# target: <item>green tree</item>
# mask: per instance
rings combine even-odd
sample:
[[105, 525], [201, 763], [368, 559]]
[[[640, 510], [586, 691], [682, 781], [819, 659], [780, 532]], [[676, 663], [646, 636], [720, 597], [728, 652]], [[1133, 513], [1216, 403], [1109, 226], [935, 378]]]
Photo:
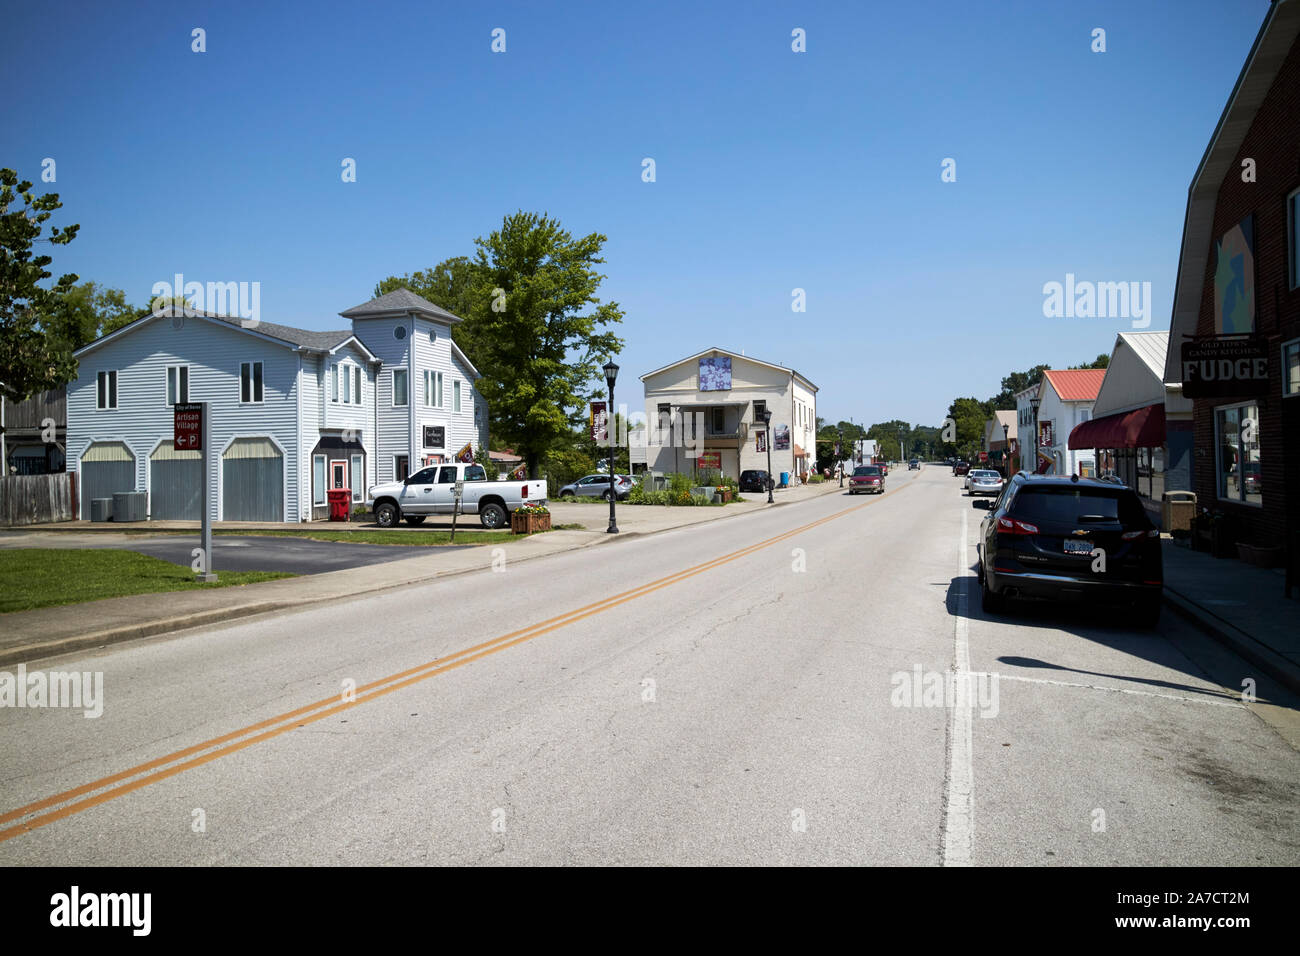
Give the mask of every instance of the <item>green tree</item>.
[[1001, 379], [1001, 391], [991, 399], [994, 410], [1014, 410], [1016, 406], [1016, 394], [1041, 381], [1042, 373], [1051, 366], [1044, 364], [1038, 364], [1024, 372], [1013, 372]]
[[599, 256], [607, 237], [597, 232], [577, 239], [549, 216], [520, 212], [504, 217], [501, 228], [475, 240], [475, 258], [452, 257], [429, 270], [383, 280], [375, 289], [381, 293], [403, 285], [465, 320], [453, 329], [453, 338], [483, 375], [476, 386], [489, 403], [492, 435], [521, 454], [535, 478], [542, 460], [556, 447], [567, 447], [571, 431], [586, 422], [588, 402], [605, 389], [600, 366], [624, 344], [608, 327], [622, 321], [623, 313], [616, 302], [602, 303], [596, 294], [604, 276], [595, 268], [606, 260]]
[[77, 365], [68, 342], [50, 323], [48, 318], [59, 296], [71, 289], [79, 277], [66, 273], [49, 289], [40, 284], [53, 274], [45, 268], [53, 262], [51, 255], [33, 255], [35, 244], [66, 245], [74, 239], [80, 226], [52, 227], [48, 239], [40, 237], [45, 224], [62, 205], [56, 193], [34, 196], [31, 181], [20, 181], [15, 170], [0, 168], [0, 390], [6, 398], [17, 403], [35, 392], [58, 387], [75, 377]]
[[992, 416], [994, 410], [992, 400], [982, 402], [972, 397], [956, 398], [948, 407], [948, 416], [954, 421], [956, 428], [955, 440], [951, 443], [954, 447], [956, 453], [969, 460], [977, 454], [982, 445], [985, 424]]
[[1076, 366], [1070, 366], [1070, 370], [1103, 369], [1108, 368], [1109, 362], [1109, 355], [1104, 353], [1098, 355], [1094, 362]]
[[91, 281], [72, 287], [54, 299], [48, 319], [51, 330], [56, 332], [75, 350], [136, 320], [149, 311], [127, 304], [124, 291], [101, 286]]

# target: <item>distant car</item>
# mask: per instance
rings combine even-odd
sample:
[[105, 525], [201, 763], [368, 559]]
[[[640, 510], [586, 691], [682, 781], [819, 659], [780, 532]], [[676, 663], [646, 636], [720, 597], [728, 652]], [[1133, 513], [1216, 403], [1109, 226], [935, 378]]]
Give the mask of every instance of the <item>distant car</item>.
[[868, 465], [856, 467], [850, 479], [849, 494], [855, 494], [859, 492], [876, 493], [883, 493], [885, 489], [885, 478], [881, 465]]
[[889, 467], [888, 463], [880, 462], [875, 466], [880, 468], [882, 476], [887, 476], [889, 472]]
[[[560, 488], [557, 497], [561, 498], [576, 497], [599, 497], [609, 499], [610, 476], [606, 474], [591, 474]], [[615, 491], [618, 499], [625, 499], [631, 492], [634, 483], [628, 476], [614, 475]]]
[[908, 466], [909, 470], [920, 470], [920, 461], [917, 459], [913, 459], [909, 461]]
[[966, 476], [970, 470], [971, 466], [969, 463], [962, 460], [958, 460], [953, 465], [953, 476]]
[[988, 495], [997, 496], [1002, 490], [1004, 483], [1002, 476], [997, 471], [981, 469], [976, 469], [969, 472], [966, 482], [966, 493], [971, 496]]
[[1158, 621], [1162, 602], [1163, 574], [1160, 535], [1135, 492], [1126, 486], [1078, 476], [1032, 475], [1015, 474], [981, 525], [978, 547], [982, 605], [986, 612], [1003, 611], [1009, 598], [1126, 607], [1137, 625], [1152, 628]]
[[738, 483], [740, 492], [750, 492], [763, 493], [768, 490], [769, 476], [765, 470], [746, 470], [741, 472]]

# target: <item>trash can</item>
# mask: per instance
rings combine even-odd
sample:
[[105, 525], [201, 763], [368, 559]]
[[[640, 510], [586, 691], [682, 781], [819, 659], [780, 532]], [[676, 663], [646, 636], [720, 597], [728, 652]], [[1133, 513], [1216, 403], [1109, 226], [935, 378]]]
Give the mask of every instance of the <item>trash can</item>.
[[1162, 494], [1162, 530], [1167, 533], [1176, 530], [1184, 530], [1190, 532], [1196, 508], [1196, 494], [1189, 491], [1167, 491]]
[[342, 489], [329, 489], [327, 493], [330, 516], [330, 521], [341, 521], [346, 522], [350, 520], [351, 490], [343, 487]]
[[789, 485], [790, 474], [787, 472], [780, 472], [780, 480], [779, 487], [783, 488], [787, 488]]

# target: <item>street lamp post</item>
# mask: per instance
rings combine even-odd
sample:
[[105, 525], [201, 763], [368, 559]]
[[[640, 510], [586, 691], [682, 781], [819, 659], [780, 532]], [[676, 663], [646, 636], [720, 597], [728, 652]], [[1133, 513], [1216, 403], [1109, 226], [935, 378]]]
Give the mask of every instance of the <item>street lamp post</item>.
[[1003, 424], [1002, 429], [1004, 433], [1004, 447], [1003, 451], [1005, 467], [1009, 477], [1011, 467], [1009, 447], [1009, 425]]
[[1041, 400], [1038, 396], [1030, 399], [1033, 419], [1032, 446], [1034, 448], [1033, 467], [1030, 473], [1036, 473], [1038, 468], [1039, 430], [1038, 422], [1039, 410]]
[[904, 433], [901, 427], [898, 432], [900, 447], [900, 463], [906, 458], [903, 449]]
[[614, 391], [616, 378], [620, 367], [611, 360], [604, 365], [604, 371], [608, 386], [609, 394], [609, 406], [606, 425], [610, 451], [609, 470], [609, 494], [610, 516], [607, 533], [620, 533], [616, 524], [615, 509], [616, 496], [615, 483], [615, 470], [613, 448], [613, 437], [609, 430], [613, 422], [614, 408]]
[[844, 452], [842, 431], [837, 429], [837, 443], [836, 466], [839, 478], [839, 487], [843, 488], [843, 456]]
[[767, 503], [775, 502], [772, 495], [773, 483], [771, 459], [772, 439], [770, 427], [770, 423], [772, 415], [770, 409], [765, 408], [763, 412], [763, 420], [765, 427], [765, 442], [767, 454], [767, 461], [768, 467], [767, 471], [768, 477], [767, 482], [768, 494]]

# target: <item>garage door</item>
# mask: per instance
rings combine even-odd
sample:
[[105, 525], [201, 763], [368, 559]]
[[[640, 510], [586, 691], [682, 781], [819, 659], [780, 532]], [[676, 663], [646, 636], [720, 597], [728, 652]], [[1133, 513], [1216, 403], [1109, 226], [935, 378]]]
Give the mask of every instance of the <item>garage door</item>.
[[284, 472], [283, 456], [273, 442], [265, 438], [242, 438], [234, 441], [222, 457], [222, 477], [223, 521], [256, 521], [283, 522]]
[[80, 487], [78, 493], [80, 497], [82, 518], [89, 521], [91, 514], [91, 500], [97, 498], [112, 498], [114, 493], [136, 491], [136, 462], [134, 456], [123, 442], [99, 442], [91, 445], [80, 459]]
[[150, 456], [150, 517], [155, 520], [201, 520], [202, 456], [198, 450], [175, 450], [171, 440], [162, 442]]

